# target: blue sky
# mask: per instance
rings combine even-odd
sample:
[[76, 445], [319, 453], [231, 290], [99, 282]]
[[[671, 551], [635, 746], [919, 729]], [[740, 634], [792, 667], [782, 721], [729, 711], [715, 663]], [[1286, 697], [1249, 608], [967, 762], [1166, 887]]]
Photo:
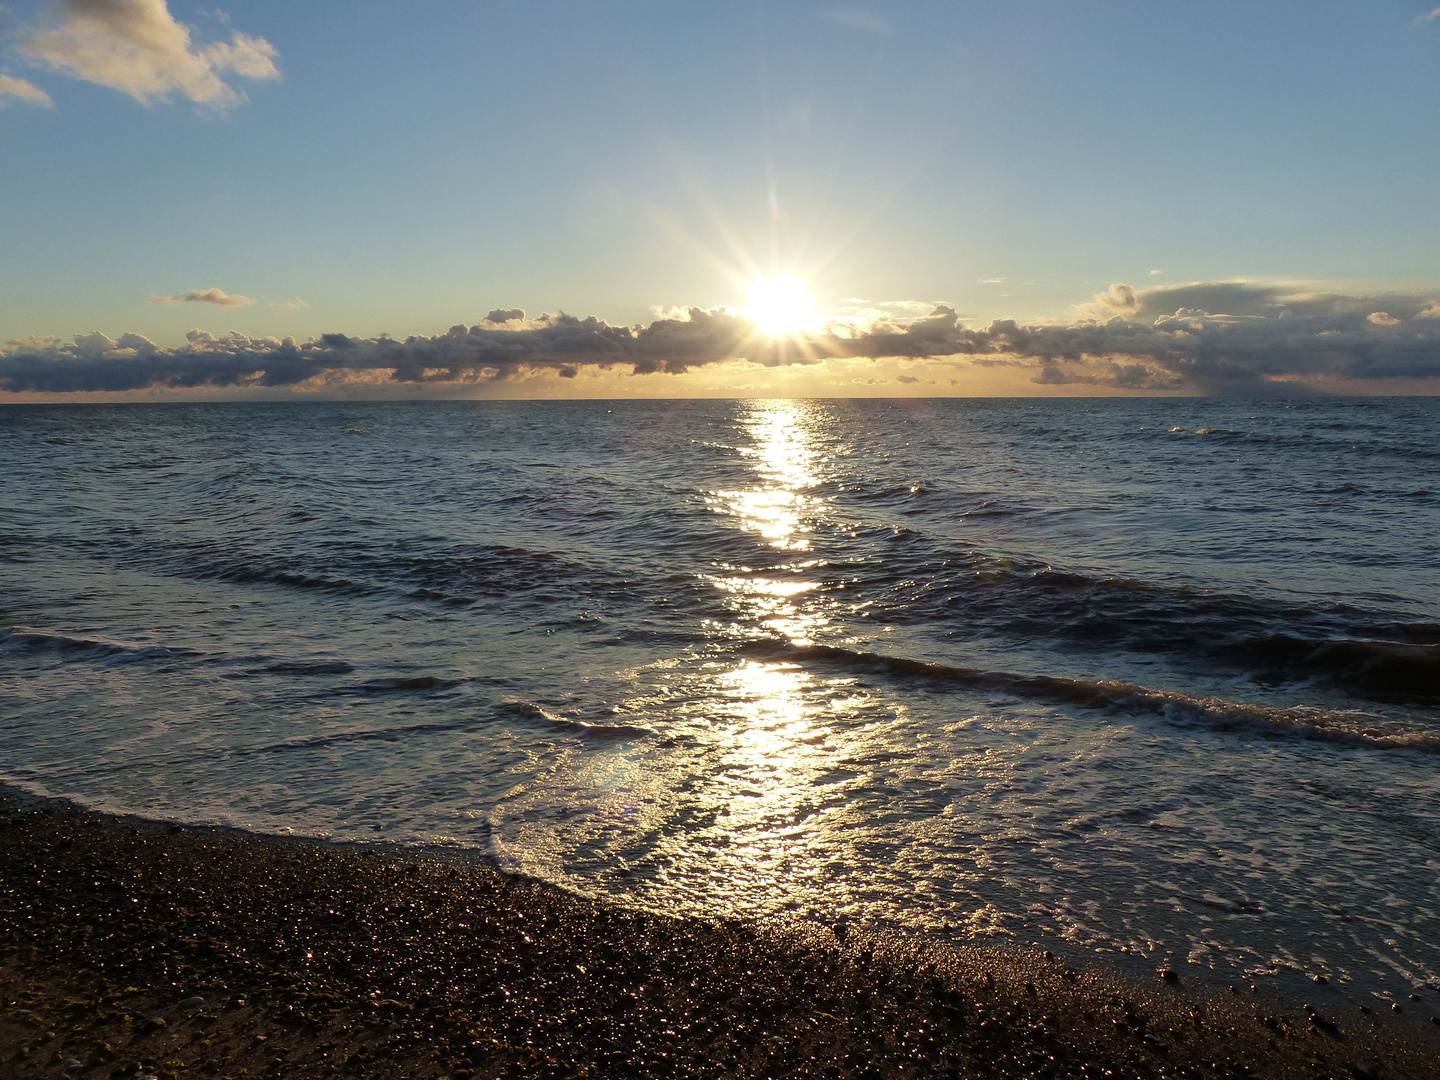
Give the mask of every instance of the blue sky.
[[[897, 316], [943, 302], [965, 323], [1063, 321], [1117, 281], [1137, 288], [1234, 280], [1359, 296], [1434, 293], [1440, 283], [1440, 22], [1423, 2], [1045, 2], [854, 5], [799, 2], [673, 3], [248, 3], [219, 10], [173, 0], [13, 0], [0, 11], [0, 211], [0, 340], [131, 332], [172, 347], [191, 329], [273, 336], [438, 334], [504, 306], [646, 324], [663, 308], [743, 305], [745, 280], [759, 273], [797, 273], [823, 309], [843, 311], [902, 300]], [[196, 103], [183, 86], [143, 103], [35, 45], [37, 35], [96, 11], [142, 16], [147, 8], [188, 27], [192, 52], [238, 40], [266, 45], [279, 78], [217, 69], [229, 96]], [[148, 300], [210, 289], [255, 301], [243, 306]]]

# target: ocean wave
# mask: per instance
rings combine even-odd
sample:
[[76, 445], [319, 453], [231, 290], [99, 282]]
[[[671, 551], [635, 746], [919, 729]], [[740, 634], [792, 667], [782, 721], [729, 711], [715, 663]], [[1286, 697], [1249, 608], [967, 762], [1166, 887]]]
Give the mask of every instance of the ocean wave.
[[[1440, 644], [1419, 644], [1402, 641], [1304, 638], [1284, 633], [1274, 633], [1263, 637], [1245, 640], [1227, 646], [1224, 651], [1245, 660], [1252, 668], [1303, 673], [1388, 696], [1440, 699]], [[1431, 624], [1416, 624], [1416, 630]]]
[[[187, 761], [225, 759], [242, 759], [274, 753], [313, 750], [354, 743], [375, 742], [393, 742], [419, 736], [469, 730], [483, 725], [485, 721], [469, 717], [447, 721], [428, 721], [382, 728], [366, 729], [297, 736], [280, 741], [237, 746], [205, 747], [198, 752], [166, 759], [166, 764], [171, 767]], [[133, 767], [132, 762], [121, 762], [110, 768], [103, 767], [95, 771], [119, 771]]]
[[[1192, 437], [1227, 445], [1269, 445], [1310, 453], [1333, 453], [1337, 451], [1352, 451], [1363, 445], [1368, 454], [1405, 459], [1432, 460], [1440, 456], [1440, 451], [1428, 446], [1386, 438], [1384, 433], [1362, 430], [1351, 424], [1334, 425], [1315, 422], [1303, 425], [1310, 430], [1251, 430], [1214, 426], [1187, 427], [1175, 426], [1163, 431], [1162, 435], [1174, 438]], [[1335, 432], [1335, 436], [1326, 435], [1327, 430]]]
[[312, 661], [280, 661], [269, 664], [257, 670], [271, 674], [285, 674], [307, 676], [319, 676], [351, 673], [355, 670], [354, 666], [345, 661], [333, 660], [314, 660]]
[[505, 598], [563, 585], [569, 594], [631, 597], [634, 588], [625, 577], [559, 553], [498, 544], [469, 544], [429, 547], [423, 539], [373, 547], [330, 543], [288, 551], [282, 556], [240, 544], [181, 542], [159, 543], [147, 536], [123, 541], [108, 537], [103, 556], [132, 567], [195, 580], [275, 587], [354, 598], [390, 597], [429, 601], [449, 606], [466, 606], [487, 598]]
[[358, 686], [358, 690], [366, 694], [417, 691], [444, 690], [455, 686], [466, 680], [426, 675], [421, 676], [381, 678], [368, 680]]
[[969, 668], [826, 645], [800, 645], [776, 641], [760, 641], [740, 646], [739, 653], [749, 659], [831, 665], [845, 670], [1002, 692], [1029, 700], [1079, 708], [1156, 715], [1174, 722], [1227, 731], [1248, 731], [1272, 737], [1291, 737], [1361, 748], [1440, 753], [1440, 734], [1411, 728], [1364, 713], [1302, 706], [1281, 707], [1195, 696], [1115, 681], [1094, 681]]
[[498, 707], [503, 714], [529, 721], [540, 721], [549, 726], [584, 736], [608, 737], [627, 737], [655, 734], [650, 728], [635, 724], [589, 721], [562, 716], [551, 712], [533, 703], [525, 701], [510, 701]]
[[21, 626], [0, 629], [0, 652], [15, 654], [51, 654], [63, 660], [96, 661], [109, 665], [115, 665], [198, 657], [204, 654], [189, 648], [156, 645], [136, 645], [49, 632]]
[[374, 592], [372, 588], [351, 580], [289, 569], [248, 566], [217, 567], [211, 574], [199, 574], [232, 583], [282, 585], [292, 588], [350, 595], [363, 595]]
[[890, 590], [872, 617], [899, 624], [963, 622], [967, 632], [984, 629], [1086, 649], [1105, 648], [1145, 653], [1182, 653], [1269, 677], [1301, 677], [1328, 681], [1362, 696], [1440, 698], [1440, 625], [1425, 620], [1408, 621], [1342, 604], [1302, 604], [1199, 587], [1065, 569], [1034, 561], [971, 552], [935, 561], [892, 564], [888, 579], [871, 579]]

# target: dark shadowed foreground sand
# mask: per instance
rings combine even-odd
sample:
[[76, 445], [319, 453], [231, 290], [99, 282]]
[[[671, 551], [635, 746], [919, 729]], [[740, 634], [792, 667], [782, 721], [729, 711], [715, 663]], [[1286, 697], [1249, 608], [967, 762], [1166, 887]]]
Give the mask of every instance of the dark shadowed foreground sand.
[[[1211, 992], [1156, 977], [1138, 984], [1115, 974], [1070, 971], [1047, 955], [951, 948], [853, 934], [841, 941], [828, 928], [673, 919], [626, 912], [470, 863], [108, 817], [0, 793], [0, 1076], [547, 1077], [1440, 1077], [1440, 1031], [1357, 1011], [1344, 1015], [1264, 999], [1249, 990]], [[1440, 1012], [1440, 994], [1413, 1006], [1413, 1012]]]

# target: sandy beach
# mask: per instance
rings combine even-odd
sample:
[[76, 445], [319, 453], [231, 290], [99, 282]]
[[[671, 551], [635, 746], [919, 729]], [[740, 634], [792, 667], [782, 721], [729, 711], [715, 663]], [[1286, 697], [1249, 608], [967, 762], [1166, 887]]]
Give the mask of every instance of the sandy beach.
[[1268, 999], [1246, 987], [1205, 987], [1174, 972], [1141, 981], [1097, 969], [1074, 970], [1048, 953], [954, 948], [804, 925], [683, 920], [620, 910], [479, 865], [410, 852], [377, 853], [304, 841], [111, 817], [8, 792], [0, 796], [0, 1051], [8, 1077], [104, 1076], [611, 1077], [1432, 1077], [1440, 1074], [1440, 1026], [1412, 1022], [1440, 1010], [1440, 992], [1399, 1018]]

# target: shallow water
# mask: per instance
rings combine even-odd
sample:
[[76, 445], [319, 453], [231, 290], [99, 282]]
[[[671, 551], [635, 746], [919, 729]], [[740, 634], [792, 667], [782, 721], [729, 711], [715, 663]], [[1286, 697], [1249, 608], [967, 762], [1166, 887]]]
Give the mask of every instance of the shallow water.
[[352, 840], [475, 847], [509, 868], [666, 911], [771, 913], [1033, 941], [1076, 955], [1095, 950], [1226, 981], [1328, 977], [1334, 993], [1399, 996], [1440, 976], [1440, 425], [1432, 401], [1392, 399], [1279, 402], [1100, 401], [449, 403], [6, 407], [0, 410], [0, 776], [24, 787], [112, 809]]

